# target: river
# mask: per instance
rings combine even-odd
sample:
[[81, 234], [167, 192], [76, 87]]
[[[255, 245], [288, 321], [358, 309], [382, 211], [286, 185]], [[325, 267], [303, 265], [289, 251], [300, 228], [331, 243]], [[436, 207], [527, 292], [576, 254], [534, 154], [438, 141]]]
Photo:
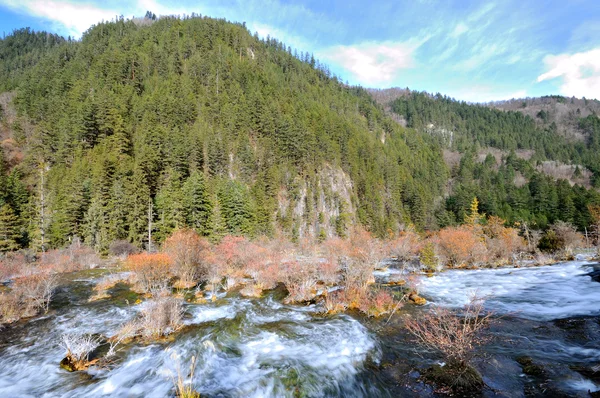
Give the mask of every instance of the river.
[[[391, 321], [367, 319], [355, 313], [323, 316], [318, 305], [294, 306], [281, 304], [282, 292], [275, 290], [262, 299], [245, 299], [234, 293], [207, 304], [186, 304], [185, 328], [171, 341], [148, 344], [131, 344], [124, 346], [111, 366], [86, 372], [70, 373], [60, 368], [59, 363], [65, 353], [59, 344], [62, 333], [92, 333], [110, 336], [141, 309], [144, 303], [135, 304], [137, 297], [122, 284], [113, 289], [111, 299], [87, 302], [101, 270], [66, 275], [47, 315], [19, 323], [0, 332], [0, 397], [65, 397], [86, 396], [162, 397], [174, 395], [173, 382], [178, 370], [186, 375], [193, 357], [197, 359], [193, 385], [205, 397], [308, 397], [345, 396], [349, 397], [434, 396], [436, 392], [417, 377], [423, 368], [439, 360], [435, 354], [424, 352], [415, 345], [402, 327], [403, 316], [416, 316], [433, 304], [459, 308], [474, 293], [486, 297], [486, 306], [500, 317], [491, 330], [493, 341], [481, 349], [483, 354], [475, 363], [487, 385], [484, 396], [541, 396], [554, 392], [570, 396], [588, 396], [586, 392], [600, 390], [598, 379], [584, 370], [600, 363], [600, 285], [585, 274], [593, 269], [589, 263], [574, 261], [551, 266], [514, 269], [454, 270], [421, 280], [419, 292], [431, 302], [423, 307], [405, 306]], [[516, 359], [528, 356], [544, 370], [542, 375], [526, 375]]]

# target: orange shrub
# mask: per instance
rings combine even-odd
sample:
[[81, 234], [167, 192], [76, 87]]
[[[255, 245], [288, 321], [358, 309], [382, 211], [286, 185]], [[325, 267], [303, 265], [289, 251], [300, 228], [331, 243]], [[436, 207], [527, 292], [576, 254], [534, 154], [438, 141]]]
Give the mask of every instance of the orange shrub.
[[198, 279], [206, 277], [207, 273], [206, 267], [202, 260], [203, 254], [210, 246], [209, 242], [204, 238], [200, 237], [194, 230], [178, 230], [165, 240], [164, 247], [165, 250], [173, 260], [172, 274], [179, 279], [176, 283], [176, 287], [183, 288], [189, 288], [194, 286], [198, 283]]
[[150, 293], [162, 290], [167, 288], [171, 274], [171, 269], [173, 261], [169, 255], [164, 253], [142, 253], [129, 256], [126, 261], [127, 268], [134, 273], [137, 287], [144, 292]]
[[473, 229], [467, 226], [459, 227], [448, 227], [439, 231], [437, 235], [437, 244], [439, 254], [447, 265], [452, 267], [456, 267], [474, 263], [480, 261], [485, 260], [485, 247], [478, 236]]

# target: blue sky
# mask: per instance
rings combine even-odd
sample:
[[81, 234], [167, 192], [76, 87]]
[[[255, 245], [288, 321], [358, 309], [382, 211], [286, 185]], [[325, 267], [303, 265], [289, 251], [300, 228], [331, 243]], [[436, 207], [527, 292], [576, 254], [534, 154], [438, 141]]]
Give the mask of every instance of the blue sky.
[[262, 36], [271, 35], [299, 50], [312, 52], [337, 75], [353, 84], [382, 88], [395, 86], [446, 94], [459, 99], [476, 102], [552, 94], [600, 99], [600, 0], [510, 0], [484, 1], [400, 0], [344, 1], [231, 0], [185, 1], [143, 0], [132, 1], [0, 0], [0, 30], [9, 33], [16, 28], [29, 26], [37, 30], [46, 30], [79, 38], [91, 24], [123, 14], [126, 18], [141, 16], [149, 9], [158, 15], [199, 13], [245, 23], [252, 32], [256, 31]]

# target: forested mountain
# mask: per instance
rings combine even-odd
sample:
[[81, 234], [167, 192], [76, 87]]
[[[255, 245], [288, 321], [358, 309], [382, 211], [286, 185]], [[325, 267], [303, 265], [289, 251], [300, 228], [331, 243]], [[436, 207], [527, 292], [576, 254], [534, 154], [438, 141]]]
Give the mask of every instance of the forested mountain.
[[[598, 202], [600, 182], [600, 120], [596, 113], [597, 101], [592, 101], [552, 97], [522, 100], [519, 110], [511, 110], [509, 105], [520, 101], [480, 105], [457, 101], [449, 97], [399, 89], [371, 92], [403, 126], [429, 134], [444, 150], [445, 159], [452, 170], [451, 184], [446, 201], [446, 215], [437, 217], [442, 225], [463, 221], [472, 197], [478, 196], [481, 210], [487, 213], [497, 215], [512, 222], [527, 222], [542, 228], [558, 220], [572, 222], [583, 230], [590, 222], [587, 204]], [[572, 107], [580, 106], [579, 111], [568, 112], [559, 117], [557, 111], [538, 109], [535, 118], [524, 111], [540, 104], [556, 109], [556, 104], [570, 102]], [[564, 134], [569, 123], [577, 133]], [[560, 123], [550, 119], [557, 117]]]
[[141, 247], [148, 243], [148, 236], [159, 242], [177, 227], [190, 227], [202, 234], [216, 239], [226, 233], [253, 236], [284, 234], [292, 238], [343, 235], [351, 223], [359, 223], [381, 236], [412, 222], [418, 229], [437, 228], [436, 210], [444, 210], [440, 199], [448, 176], [440, 145], [431, 136], [397, 125], [364, 89], [345, 86], [311, 55], [296, 52], [275, 39], [260, 40], [242, 25], [195, 15], [182, 18], [168, 17], [113, 21], [92, 26], [78, 42], [24, 28], [0, 40], [0, 128], [3, 152], [0, 168], [0, 232], [4, 250], [30, 246], [36, 249], [63, 246], [76, 236], [102, 252], [114, 240], [128, 240]]

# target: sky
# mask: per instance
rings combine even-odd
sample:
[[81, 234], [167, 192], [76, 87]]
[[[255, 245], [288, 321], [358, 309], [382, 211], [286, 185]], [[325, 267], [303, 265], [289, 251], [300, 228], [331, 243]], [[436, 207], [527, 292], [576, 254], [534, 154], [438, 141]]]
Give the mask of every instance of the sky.
[[93, 24], [122, 15], [126, 18], [144, 15], [148, 9], [157, 15], [188, 14], [195, 13], [245, 23], [252, 33], [258, 32], [261, 37], [273, 36], [297, 50], [311, 52], [343, 81], [373, 88], [399, 87], [444, 94], [464, 101], [479, 102], [555, 94], [600, 99], [600, 0], [507, 0], [485, 1], [453, 0], [308, 0], [295, 2], [286, 0], [200, 0], [190, 1], [138, 0], [131, 1], [105, 0], [74, 1], [64, 0], [0, 0], [0, 32], [7, 34], [18, 28], [27, 27], [79, 38]]

